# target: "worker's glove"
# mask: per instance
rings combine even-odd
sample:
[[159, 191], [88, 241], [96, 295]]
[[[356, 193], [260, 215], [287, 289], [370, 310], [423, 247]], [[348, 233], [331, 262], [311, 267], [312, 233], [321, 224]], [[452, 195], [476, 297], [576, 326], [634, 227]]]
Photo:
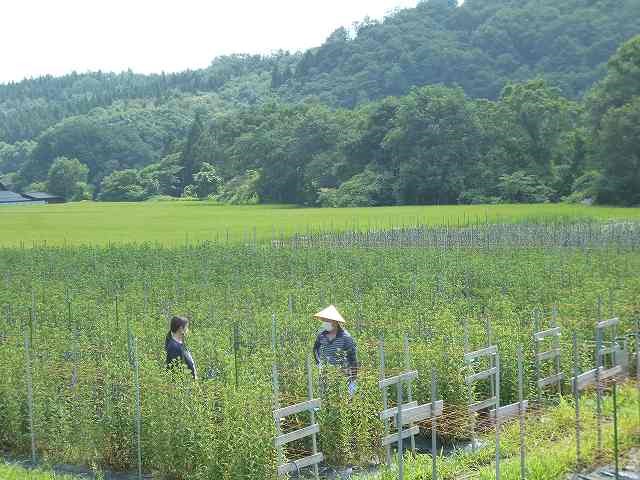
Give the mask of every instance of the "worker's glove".
[[356, 393], [357, 387], [356, 381], [354, 380], [349, 380], [348, 387], [349, 395], [352, 396]]

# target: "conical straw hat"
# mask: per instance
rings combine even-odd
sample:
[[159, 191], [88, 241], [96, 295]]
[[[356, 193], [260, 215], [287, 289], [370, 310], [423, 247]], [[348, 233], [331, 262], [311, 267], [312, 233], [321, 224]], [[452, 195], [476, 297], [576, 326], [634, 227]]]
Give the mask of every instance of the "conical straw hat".
[[336, 321], [341, 323], [345, 323], [345, 321], [334, 305], [331, 305], [312, 316], [317, 319], [322, 320]]

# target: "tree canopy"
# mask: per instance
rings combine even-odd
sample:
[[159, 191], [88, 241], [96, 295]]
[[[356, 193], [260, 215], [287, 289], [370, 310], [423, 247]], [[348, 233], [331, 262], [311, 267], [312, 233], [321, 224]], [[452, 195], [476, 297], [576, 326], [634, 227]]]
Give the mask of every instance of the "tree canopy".
[[640, 35], [640, 4], [634, 0], [467, 0], [458, 7], [456, 0], [425, 0], [412, 9], [399, 10], [380, 22], [368, 19], [332, 33], [320, 47], [294, 54], [280, 51], [268, 56], [236, 55], [217, 58], [207, 69], [156, 75], [90, 73], [32, 79], [0, 86], [0, 176], [16, 190], [52, 183], [51, 170], [60, 158], [73, 159], [87, 171], [69, 198], [95, 198], [101, 200], [142, 200], [156, 195], [187, 196], [240, 203], [279, 202], [326, 206], [581, 200], [588, 198], [607, 203], [634, 204], [640, 203], [638, 171], [638, 99], [640, 95]]

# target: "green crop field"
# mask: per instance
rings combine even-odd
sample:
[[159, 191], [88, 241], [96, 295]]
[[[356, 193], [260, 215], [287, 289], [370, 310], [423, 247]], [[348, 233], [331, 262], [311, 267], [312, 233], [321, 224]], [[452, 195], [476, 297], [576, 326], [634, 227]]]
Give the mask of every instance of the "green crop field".
[[[592, 365], [596, 319], [617, 314], [621, 319], [618, 335], [633, 334], [640, 309], [640, 258], [635, 230], [610, 236], [599, 247], [516, 247], [424, 248], [390, 244], [377, 248], [275, 248], [268, 244], [191, 243], [169, 248], [158, 245], [130, 245], [0, 248], [0, 420], [0, 446], [18, 454], [29, 453], [32, 432], [38, 455], [61, 462], [135, 472], [139, 445], [143, 471], [158, 473], [158, 478], [198, 479], [211, 478], [274, 479], [278, 453], [274, 446], [272, 364], [278, 366], [280, 406], [307, 399], [305, 364], [319, 326], [310, 316], [328, 303], [335, 303], [348, 320], [347, 326], [357, 340], [361, 366], [356, 395], [349, 399], [341, 372], [324, 373], [323, 407], [316, 416], [320, 427], [319, 445], [329, 465], [363, 465], [383, 457], [382, 436], [379, 344], [384, 339], [386, 376], [397, 374], [405, 366], [404, 335], [408, 336], [409, 366], [421, 372], [413, 387], [414, 399], [421, 403], [430, 401], [430, 372], [436, 369], [439, 396], [452, 408], [462, 411], [469, 400], [463, 353], [495, 342], [501, 354], [501, 403], [506, 404], [516, 399], [516, 348], [521, 343], [525, 354], [525, 398], [537, 397], [532, 332], [550, 326], [552, 305], [558, 306], [558, 323], [563, 329], [561, 366], [566, 373], [572, 370], [571, 332], [578, 335], [580, 366], [584, 371]], [[202, 379], [194, 383], [189, 376], [169, 376], [164, 367], [164, 343], [168, 315], [186, 313], [192, 320], [189, 342]], [[469, 438], [469, 416], [439, 426], [442, 438]], [[310, 450], [307, 441], [292, 443], [286, 454], [293, 459]], [[518, 236], [523, 232], [506, 225], [491, 235]], [[288, 432], [309, 420], [300, 416], [282, 427]], [[33, 397], [33, 432], [29, 426], [29, 381]], [[477, 399], [488, 393], [486, 384], [471, 392]], [[319, 372], [312, 368], [316, 395], [320, 384]], [[590, 231], [579, 230], [572, 234], [592, 236]], [[139, 410], [140, 443], [136, 435]]]
[[99, 203], [87, 202], [40, 206], [0, 206], [0, 223], [2, 230], [0, 245], [19, 245], [22, 241], [27, 245], [35, 241], [50, 244], [104, 244], [110, 242], [159, 242], [165, 245], [183, 244], [187, 241], [226, 240], [236, 242], [255, 237], [260, 241], [312, 230], [341, 231], [374, 228], [379, 229], [420, 224], [427, 225], [460, 225], [478, 223], [506, 223], [530, 221], [598, 221], [640, 219], [640, 208], [613, 208], [563, 204], [557, 205], [422, 206], [408, 207], [351, 208], [337, 209], [300, 208], [289, 206], [224, 206], [207, 202], [168, 202], [126, 203]]
[[[465, 380], [464, 352], [496, 344], [502, 366], [500, 400], [503, 406], [517, 399], [517, 347], [524, 348], [524, 395], [539, 407], [558, 401], [553, 391], [538, 392], [533, 332], [552, 326], [554, 308], [562, 330], [560, 366], [565, 373], [573, 370], [572, 332], [579, 340], [579, 368], [587, 371], [593, 363], [595, 321], [614, 315], [622, 319], [616, 333], [630, 340], [640, 319], [640, 261], [639, 210], [562, 205], [450, 207], [413, 207], [323, 210], [272, 206], [232, 207], [196, 202], [165, 202], [141, 204], [74, 204], [0, 209], [4, 236], [0, 248], [0, 450], [28, 456], [34, 443], [37, 456], [55, 462], [135, 473], [140, 455], [142, 470], [160, 479], [275, 479], [276, 465], [282, 461], [273, 441], [277, 431], [271, 410], [307, 399], [306, 363], [320, 324], [310, 316], [331, 302], [339, 306], [358, 345], [359, 368], [357, 393], [349, 398], [342, 372], [311, 367], [314, 395], [321, 395], [319, 446], [328, 466], [367, 465], [384, 457], [380, 375], [392, 376], [409, 367], [420, 372], [411, 393], [419, 404], [431, 401], [431, 371], [437, 375], [438, 396], [455, 415], [438, 425], [439, 436], [450, 441], [468, 441], [473, 423], [466, 410], [470, 401], [490, 394], [486, 383], [470, 389]], [[200, 379], [168, 374], [164, 366], [164, 341], [169, 316], [182, 313], [192, 319], [188, 343], [196, 360]], [[305, 456], [311, 449], [308, 439], [295, 441], [282, 452], [290, 459]], [[278, 426], [287, 432], [305, 425], [310, 419], [301, 414]], [[297, 233], [314, 240], [306, 243], [271, 242]], [[539, 375], [553, 374], [553, 365], [545, 365]], [[632, 355], [637, 348], [631, 340], [627, 349]], [[385, 353], [384, 369], [379, 354], [381, 346]], [[274, 391], [274, 366], [279, 386]], [[571, 391], [566, 374], [564, 392]], [[366, 231], [360, 237], [347, 231]]]

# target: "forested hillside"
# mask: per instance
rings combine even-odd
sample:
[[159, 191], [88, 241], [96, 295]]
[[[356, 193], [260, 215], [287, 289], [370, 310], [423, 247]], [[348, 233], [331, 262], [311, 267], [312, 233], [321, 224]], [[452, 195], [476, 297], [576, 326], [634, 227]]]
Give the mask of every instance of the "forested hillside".
[[4, 183], [16, 189], [45, 189], [72, 199], [141, 200], [157, 195], [210, 197], [229, 202], [288, 202], [325, 206], [522, 201], [530, 202], [592, 199], [609, 203], [632, 204], [640, 203], [640, 172], [639, 152], [633, 138], [640, 138], [640, 37], [628, 40], [640, 32], [640, 2], [633, 0], [466, 0], [459, 8], [454, 0], [426, 0], [413, 9], [397, 11], [382, 22], [362, 21], [351, 30], [337, 29], [321, 47], [298, 54], [279, 52], [270, 56], [239, 55], [217, 58], [207, 69], [160, 75], [93, 73], [41, 78], [0, 86], [0, 174]]
[[313, 95], [328, 103], [349, 107], [362, 102], [406, 93], [410, 86], [442, 83], [448, 85], [460, 85], [470, 97], [496, 99], [507, 81], [524, 81], [540, 75], [569, 98], [578, 98], [597, 80], [603, 77], [607, 60], [622, 43], [640, 32], [640, 1], [630, 0], [467, 0], [458, 8], [456, 0], [430, 0], [419, 4], [415, 9], [404, 10], [388, 18], [384, 23], [364, 22], [357, 26], [357, 36], [352, 39], [346, 29], [337, 30], [319, 49], [307, 51], [297, 65], [293, 79], [286, 83], [283, 93], [291, 98]]
[[[286, 65], [295, 61], [295, 56], [283, 53], [266, 58], [255, 55], [236, 55], [217, 58], [208, 68], [172, 74], [144, 75], [136, 74], [130, 71], [118, 74], [100, 72], [81, 74], [74, 73], [61, 77], [48, 76], [0, 86], [0, 141], [10, 143], [33, 138], [47, 128], [67, 117], [85, 114], [97, 107], [108, 107], [116, 102], [143, 99], [152, 100], [156, 106], [169, 102], [177, 97], [215, 92], [217, 98], [248, 104], [256, 100], [257, 96], [265, 93], [257, 90], [251, 91], [252, 84], [269, 84], [270, 73], [275, 63]], [[243, 89], [234, 91], [234, 80], [242, 78]], [[258, 77], [262, 72], [263, 78]]]

